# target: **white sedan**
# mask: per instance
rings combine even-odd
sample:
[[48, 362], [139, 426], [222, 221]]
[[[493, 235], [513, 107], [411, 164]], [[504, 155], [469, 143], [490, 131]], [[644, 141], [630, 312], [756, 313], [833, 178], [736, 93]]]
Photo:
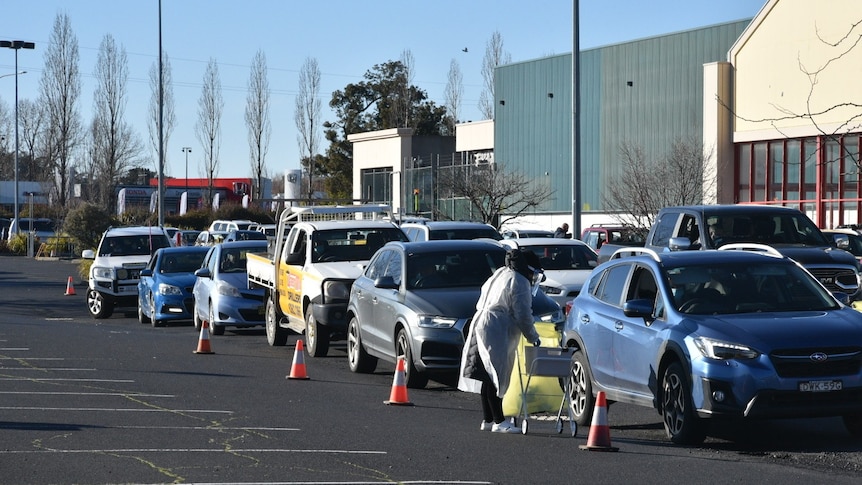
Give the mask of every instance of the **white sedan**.
[[513, 248], [518, 247], [532, 251], [539, 257], [545, 274], [545, 279], [540, 286], [543, 291], [563, 308], [577, 296], [583, 284], [592, 270], [598, 265], [598, 258], [596, 252], [583, 242], [575, 239], [549, 238], [529, 238], [507, 239], [499, 242]]

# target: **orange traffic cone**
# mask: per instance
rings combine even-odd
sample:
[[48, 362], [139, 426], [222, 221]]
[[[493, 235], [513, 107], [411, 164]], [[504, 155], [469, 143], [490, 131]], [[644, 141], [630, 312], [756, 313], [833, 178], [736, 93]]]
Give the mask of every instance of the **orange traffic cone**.
[[398, 358], [389, 400], [383, 402], [388, 405], [396, 405], [411, 406], [414, 404], [409, 401], [407, 394], [407, 390], [405, 380], [406, 374], [404, 357]]
[[66, 296], [75, 295], [76, 295], [76, 293], [74, 287], [72, 275], [68, 277], [67, 285], [65, 293]]
[[297, 340], [296, 347], [291, 369], [290, 375], [287, 376], [288, 379], [310, 379], [306, 371], [306, 367], [304, 361], [304, 349], [303, 340]]
[[580, 449], [592, 451], [608, 451], [617, 452], [619, 448], [611, 446], [611, 441], [609, 428], [607, 418], [607, 408], [606, 397], [604, 391], [599, 391], [597, 395], [588, 438], [587, 444], [579, 446]]
[[214, 353], [211, 349], [210, 343], [209, 324], [208, 320], [203, 320], [198, 344], [197, 349], [193, 352], [199, 354], [212, 354]]

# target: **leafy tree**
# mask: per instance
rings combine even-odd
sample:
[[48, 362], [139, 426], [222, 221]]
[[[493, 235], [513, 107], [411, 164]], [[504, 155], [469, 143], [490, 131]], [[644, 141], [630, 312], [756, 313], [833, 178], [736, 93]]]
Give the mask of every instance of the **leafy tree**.
[[[352, 145], [346, 138], [351, 134], [395, 128], [411, 127], [414, 135], [439, 135], [445, 132], [446, 109], [429, 100], [426, 91], [408, 83], [408, 71], [401, 61], [391, 61], [375, 66], [364, 75], [364, 81], [348, 85], [342, 90], [334, 91], [330, 104], [338, 121], [324, 123], [326, 140], [330, 143], [319, 170], [326, 176], [326, 188], [330, 198], [350, 198], [352, 194]], [[405, 110], [405, 100], [410, 100]]]
[[97, 246], [104, 231], [116, 223], [111, 213], [103, 207], [97, 204], [89, 203], [82, 203], [68, 212], [64, 221], [62, 231], [71, 237], [75, 246], [82, 249], [95, 249]]

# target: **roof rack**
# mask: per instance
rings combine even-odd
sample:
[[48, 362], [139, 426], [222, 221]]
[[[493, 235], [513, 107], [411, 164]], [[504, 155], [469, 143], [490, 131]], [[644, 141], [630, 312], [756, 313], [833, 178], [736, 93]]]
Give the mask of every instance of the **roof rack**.
[[718, 250], [739, 250], [756, 252], [760, 252], [773, 257], [783, 258], [784, 256], [773, 247], [767, 245], [754, 243], [734, 243], [725, 245], [719, 247]]
[[630, 256], [644, 255], [649, 256], [654, 260], [660, 262], [660, 258], [657, 252], [651, 249], [646, 248], [642, 247], [626, 247], [618, 249], [610, 256], [609, 260], [618, 259], [623, 257]]

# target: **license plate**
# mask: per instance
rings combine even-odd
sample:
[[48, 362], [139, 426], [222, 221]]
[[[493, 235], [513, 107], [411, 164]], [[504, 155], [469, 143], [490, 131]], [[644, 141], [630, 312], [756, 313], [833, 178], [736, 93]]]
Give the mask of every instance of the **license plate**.
[[826, 380], [822, 381], [807, 381], [799, 382], [798, 386], [799, 392], [821, 392], [840, 391], [843, 387], [842, 381], [838, 380]]

